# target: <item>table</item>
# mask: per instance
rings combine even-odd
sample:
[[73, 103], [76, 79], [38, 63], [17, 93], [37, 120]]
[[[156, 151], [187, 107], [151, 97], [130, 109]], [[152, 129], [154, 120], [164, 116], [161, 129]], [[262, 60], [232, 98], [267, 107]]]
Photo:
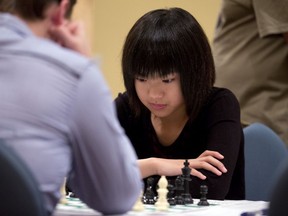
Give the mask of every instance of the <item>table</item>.
[[[140, 216], [144, 215], [157, 216], [161, 215], [166, 216], [172, 215], [175, 216], [233, 216], [239, 216], [243, 213], [248, 212], [253, 212], [258, 211], [258, 213], [253, 215], [261, 216], [260, 211], [269, 207], [269, 203], [264, 201], [259, 201], [237, 200], [238, 201], [228, 200], [221, 201], [217, 200], [208, 200], [211, 206], [198, 206], [197, 204], [199, 200], [194, 198], [194, 204], [186, 206], [180, 206], [170, 207], [168, 211], [156, 211], [155, 206], [151, 205], [144, 205], [145, 209], [144, 211], [130, 211], [125, 214], [122, 214], [122, 216]], [[103, 215], [89, 208], [83, 203], [77, 199], [71, 199], [65, 204], [58, 204], [54, 213], [53, 216], [98, 216]], [[249, 214], [251, 216], [254, 214]]]

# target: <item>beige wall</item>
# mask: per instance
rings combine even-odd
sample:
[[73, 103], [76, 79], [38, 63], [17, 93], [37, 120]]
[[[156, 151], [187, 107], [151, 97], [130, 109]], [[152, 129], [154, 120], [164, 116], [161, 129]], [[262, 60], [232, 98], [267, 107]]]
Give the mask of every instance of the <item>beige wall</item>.
[[206, 33], [210, 41], [212, 40], [214, 29], [216, 23], [218, 11], [220, 7], [220, 0], [78, 0], [74, 17], [76, 19], [81, 19], [85, 22], [88, 34], [90, 39], [93, 52], [99, 58], [104, 75], [112, 91], [114, 97], [120, 92], [124, 90], [121, 73], [121, 54], [123, 43], [128, 32], [137, 19], [145, 13], [153, 9], [168, 7], [180, 7], [188, 11], [193, 14], [202, 26]]

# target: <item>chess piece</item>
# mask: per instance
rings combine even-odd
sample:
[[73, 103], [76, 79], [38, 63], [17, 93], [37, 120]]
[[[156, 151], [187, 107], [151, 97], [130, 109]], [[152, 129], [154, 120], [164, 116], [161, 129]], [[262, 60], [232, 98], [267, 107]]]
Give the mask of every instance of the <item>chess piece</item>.
[[175, 192], [173, 184], [172, 185], [171, 180], [169, 181], [168, 179], [168, 183], [167, 190], [168, 188], [167, 200], [170, 206], [172, 206], [176, 205], [176, 204], [174, 196], [174, 192]]
[[184, 201], [182, 195], [182, 194], [184, 190], [183, 184], [183, 180], [182, 180], [181, 176], [177, 176], [176, 180], [175, 181], [175, 185], [174, 189], [175, 193], [175, 197], [174, 198], [176, 205], [184, 205]]
[[62, 186], [60, 190], [61, 197], [60, 200], [61, 205], [62, 204], [66, 204], [67, 203], [66, 194], [66, 178], [64, 178], [64, 181]]
[[168, 211], [169, 207], [169, 204], [167, 200], [167, 195], [168, 191], [167, 186], [168, 186], [168, 182], [165, 176], [161, 176], [161, 177], [158, 183], [159, 188], [157, 189], [158, 195], [158, 199], [156, 203], [155, 202], [156, 210], [161, 211]]
[[199, 202], [198, 203], [199, 206], [209, 206], [209, 201], [208, 203], [207, 198], [206, 196], [208, 192], [208, 187], [205, 185], [201, 185], [200, 187], [200, 191], [201, 197]]
[[69, 185], [69, 179], [68, 182], [66, 178], [65, 190], [66, 194], [66, 197], [73, 198], [78, 198], [76, 195], [71, 189]]
[[76, 194], [74, 192], [70, 192], [69, 197], [73, 198], [77, 198]]
[[146, 204], [155, 204], [156, 200], [156, 196], [153, 190], [153, 186], [154, 178], [150, 177], [147, 180], [147, 187], [142, 199], [143, 203]]
[[191, 181], [190, 172], [191, 174], [191, 169], [189, 167], [189, 163], [187, 159], [186, 159], [184, 163], [184, 167], [182, 169], [182, 178], [184, 182], [184, 193], [182, 195], [184, 202], [184, 204], [193, 204], [193, 200], [190, 193], [189, 186], [189, 182]]
[[65, 195], [68, 196], [69, 196], [70, 190], [68, 186], [67, 187], [67, 182], [65, 185], [65, 190], [64, 188], [65, 192]]
[[142, 189], [141, 192], [137, 200], [132, 209], [134, 210], [132, 211], [143, 211], [144, 209], [144, 205], [142, 201], [142, 197], [143, 191]]

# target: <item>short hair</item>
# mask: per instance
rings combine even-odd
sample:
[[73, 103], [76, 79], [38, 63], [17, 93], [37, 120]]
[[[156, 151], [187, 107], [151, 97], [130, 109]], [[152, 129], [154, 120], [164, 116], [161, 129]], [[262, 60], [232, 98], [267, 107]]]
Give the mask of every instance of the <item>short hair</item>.
[[69, 8], [67, 9], [66, 14], [65, 13], [66, 18], [70, 18], [72, 15], [74, 5], [76, 4], [77, 0], [70, 0]]
[[[12, 13], [14, 12], [18, 13], [21, 17], [28, 20], [32, 20], [43, 19], [44, 17], [44, 12], [47, 7], [51, 4], [57, 2], [55, 3], [59, 3], [63, 0], [0, 0], [0, 11], [3, 12], [8, 12]], [[70, 17], [72, 13], [73, 7], [76, 3], [77, 0], [70, 0], [69, 8], [67, 10], [66, 15], [65, 13], [66, 18], [70, 18]]]
[[14, 1], [12, 0], [0, 0], [0, 12], [12, 12], [14, 7]]
[[122, 54], [122, 70], [125, 87], [129, 98], [129, 102], [135, 115], [138, 116], [143, 109], [145, 109], [138, 97], [135, 88], [135, 77], [139, 76], [143, 77], [156, 76], [164, 77], [174, 72], [179, 73], [180, 77], [181, 89], [186, 106], [187, 115], [193, 118], [198, 115], [199, 111], [207, 99], [215, 82], [215, 68], [210, 45], [206, 35], [197, 20], [188, 12], [180, 8], [170, 8], [166, 9], [159, 9], [148, 12], [138, 19], [127, 35]]

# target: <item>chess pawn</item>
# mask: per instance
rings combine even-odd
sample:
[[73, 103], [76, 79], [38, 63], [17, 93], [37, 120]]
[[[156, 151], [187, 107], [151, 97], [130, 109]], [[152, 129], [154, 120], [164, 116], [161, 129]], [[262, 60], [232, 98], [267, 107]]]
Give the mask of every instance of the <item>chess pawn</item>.
[[199, 202], [198, 203], [199, 206], [209, 206], [209, 202], [207, 200], [207, 196], [206, 196], [208, 192], [208, 187], [205, 185], [201, 185], [200, 187], [200, 191], [201, 197]]
[[177, 176], [176, 180], [175, 181], [175, 185], [174, 189], [175, 193], [175, 197], [174, 198], [176, 205], [184, 205], [184, 201], [182, 195], [182, 194], [184, 190], [183, 184], [183, 180], [182, 180], [181, 176]]
[[147, 180], [147, 187], [142, 199], [144, 204], [155, 204], [156, 200], [156, 196], [153, 190], [153, 185], [154, 179], [151, 177], [150, 176]]
[[176, 205], [175, 198], [174, 199], [174, 194], [175, 190], [174, 192], [174, 187], [171, 183], [171, 182], [168, 181], [168, 185], [167, 187], [168, 191], [167, 196], [167, 200], [170, 206], [172, 206]]
[[132, 209], [134, 210], [132, 211], [143, 211], [144, 209], [144, 204], [142, 202], [142, 198], [143, 190], [141, 190], [141, 192], [137, 200]]
[[167, 195], [168, 191], [167, 186], [168, 186], [168, 182], [165, 176], [161, 176], [160, 181], [159, 179], [158, 186], [159, 186], [157, 190], [158, 194], [158, 199], [156, 203], [155, 202], [156, 210], [161, 211], [168, 211], [169, 207], [169, 204], [167, 200]]
[[60, 203], [62, 204], [66, 204], [67, 203], [66, 194], [66, 178], [64, 178], [64, 181], [62, 186], [61, 187], [60, 192], [61, 196]]

